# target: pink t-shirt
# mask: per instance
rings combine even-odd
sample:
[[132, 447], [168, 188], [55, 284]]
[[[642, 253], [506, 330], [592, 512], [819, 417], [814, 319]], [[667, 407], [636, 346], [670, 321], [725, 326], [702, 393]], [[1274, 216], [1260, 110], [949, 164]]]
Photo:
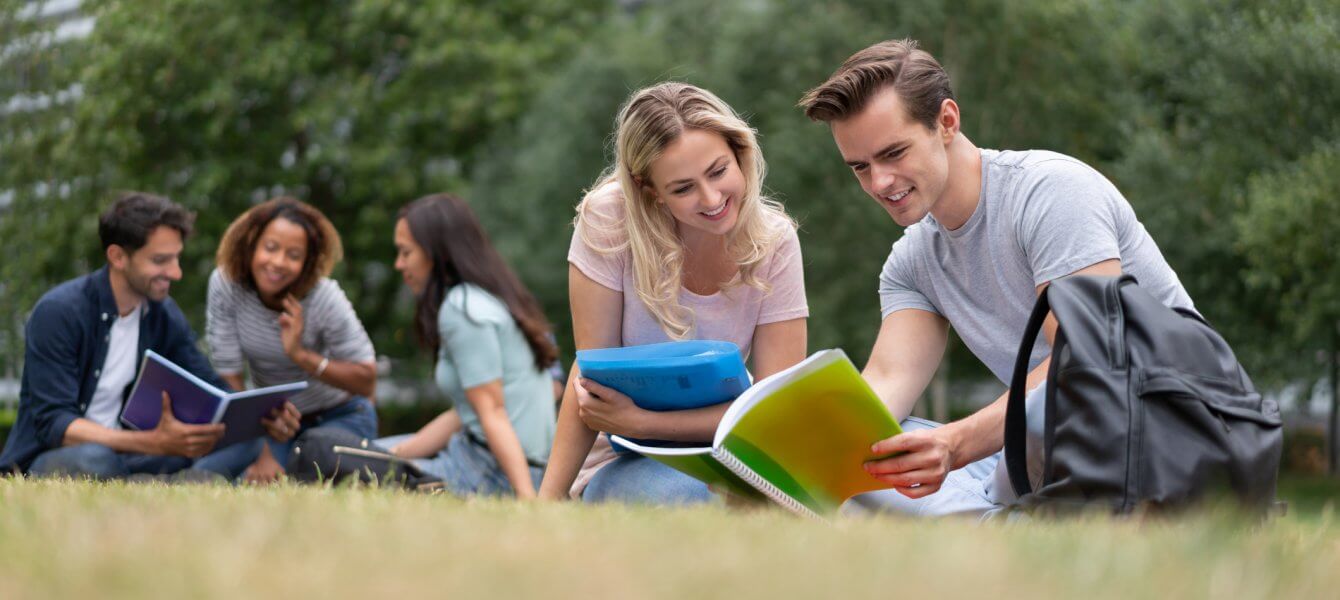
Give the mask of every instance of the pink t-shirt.
[[[694, 328], [690, 338], [728, 341], [739, 345], [743, 357], [749, 357], [755, 328], [764, 324], [808, 317], [808, 308], [805, 294], [800, 246], [795, 230], [788, 225], [772, 252], [756, 269], [771, 288], [767, 293], [743, 284], [734, 285], [709, 296], [699, 295], [681, 287], [679, 297], [680, 304], [692, 312]], [[631, 251], [605, 254], [587, 246], [578, 230], [573, 236], [568, 255], [569, 262], [598, 284], [623, 293], [622, 344], [628, 346], [670, 341], [669, 337], [636, 294]], [[622, 192], [617, 184], [608, 184], [592, 192], [588, 199], [590, 207], [580, 228], [588, 218], [595, 226], [590, 236], [600, 247], [615, 247], [624, 240], [622, 233], [602, 234], [597, 232], [620, 232], [625, 213]], [[603, 433], [588, 456], [572, 488], [572, 496], [577, 499], [597, 470], [616, 457]]]

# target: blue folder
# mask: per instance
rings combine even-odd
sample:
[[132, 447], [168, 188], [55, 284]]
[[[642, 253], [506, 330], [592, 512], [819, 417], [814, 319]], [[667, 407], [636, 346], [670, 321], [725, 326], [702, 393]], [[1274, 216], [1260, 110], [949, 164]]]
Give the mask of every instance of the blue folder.
[[729, 341], [693, 340], [614, 348], [577, 351], [577, 361], [581, 375], [627, 395], [641, 408], [657, 411], [681, 410], [708, 406], [732, 400], [750, 386], [750, 380], [738, 347]]

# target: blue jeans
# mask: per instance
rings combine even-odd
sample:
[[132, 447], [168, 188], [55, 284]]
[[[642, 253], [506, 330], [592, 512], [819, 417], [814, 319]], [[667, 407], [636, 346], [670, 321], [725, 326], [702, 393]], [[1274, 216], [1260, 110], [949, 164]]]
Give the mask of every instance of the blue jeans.
[[706, 484], [657, 461], [637, 454], [623, 454], [599, 470], [591, 480], [583, 492], [582, 497], [585, 502], [617, 502], [660, 505], [686, 505], [710, 502], [714, 498]]
[[[482, 495], [487, 496], [515, 496], [515, 490], [488, 447], [472, 441], [461, 431], [451, 437], [446, 447], [430, 458], [413, 459], [414, 463], [426, 473], [441, 479], [449, 491], [458, 496]], [[410, 438], [414, 434], [401, 434], [378, 439], [375, 444], [388, 449]], [[529, 465], [529, 472], [534, 488], [538, 491], [545, 469], [536, 465]]]
[[268, 445], [272, 455], [281, 466], [287, 468], [289, 455], [294, 444], [294, 439], [308, 430], [319, 427], [333, 427], [346, 430], [368, 439], [375, 438], [377, 431], [377, 417], [375, 407], [370, 400], [361, 396], [353, 396], [345, 403], [310, 416], [304, 416], [297, 434], [289, 441], [281, 442], [266, 436], [247, 442], [241, 442], [218, 450], [197, 460], [191, 467], [217, 473], [231, 480], [237, 480], [260, 455], [262, 444]]
[[[1017, 499], [1001, 451], [949, 473], [939, 491], [919, 499], [911, 499], [894, 490], [884, 490], [858, 495], [847, 502], [843, 508], [843, 513], [880, 512], [893, 512], [919, 516], [965, 515], [986, 519], [997, 513]], [[1027, 466], [1034, 485], [1038, 486], [1043, 463], [1042, 440], [1046, 383], [1028, 391], [1025, 400], [1027, 423]], [[939, 427], [938, 423], [912, 417], [901, 422], [904, 432]]]
[[135, 474], [171, 474], [191, 466], [191, 459], [185, 457], [122, 453], [100, 444], [86, 443], [53, 449], [40, 454], [30, 465], [29, 474], [36, 477], [61, 476], [90, 478], [97, 480], [116, 479]]

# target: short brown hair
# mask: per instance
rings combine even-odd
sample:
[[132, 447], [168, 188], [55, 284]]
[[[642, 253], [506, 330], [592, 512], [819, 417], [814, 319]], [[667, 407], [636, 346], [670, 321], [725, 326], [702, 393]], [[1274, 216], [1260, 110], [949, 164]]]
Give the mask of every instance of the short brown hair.
[[829, 122], [844, 119], [860, 111], [871, 97], [886, 86], [892, 86], [905, 105], [911, 118], [933, 130], [944, 100], [954, 98], [948, 74], [931, 54], [919, 48], [914, 39], [884, 41], [868, 47], [851, 56], [824, 83], [808, 92], [799, 103], [809, 118], [816, 121]]
[[159, 226], [166, 226], [177, 230], [184, 241], [191, 233], [195, 217], [193, 213], [164, 197], [137, 191], [120, 192], [115, 202], [100, 215], [98, 231], [104, 251], [110, 245], [118, 245], [128, 253], [133, 253], [145, 245], [150, 234]]
[[226, 277], [250, 290], [256, 289], [250, 266], [260, 235], [274, 219], [283, 218], [304, 229], [307, 239], [307, 255], [298, 278], [286, 292], [301, 299], [314, 288], [321, 278], [328, 276], [342, 257], [343, 250], [340, 238], [332, 223], [317, 209], [294, 198], [281, 196], [252, 207], [240, 216], [229, 226], [220, 242], [216, 257], [216, 263]]

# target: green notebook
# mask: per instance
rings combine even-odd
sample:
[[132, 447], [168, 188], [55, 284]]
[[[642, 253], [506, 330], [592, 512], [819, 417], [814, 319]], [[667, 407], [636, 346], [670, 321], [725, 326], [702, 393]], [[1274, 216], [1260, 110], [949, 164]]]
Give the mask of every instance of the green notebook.
[[744, 497], [766, 497], [799, 514], [817, 517], [835, 512], [844, 501], [857, 494], [890, 487], [867, 474], [862, 463], [877, 458], [869, 449], [876, 442], [901, 433], [898, 423], [841, 350], [822, 350], [791, 368], [757, 382], [738, 397], [723, 416], [711, 447], [671, 448], [641, 446], [615, 435], [612, 440], [705, 482]]

